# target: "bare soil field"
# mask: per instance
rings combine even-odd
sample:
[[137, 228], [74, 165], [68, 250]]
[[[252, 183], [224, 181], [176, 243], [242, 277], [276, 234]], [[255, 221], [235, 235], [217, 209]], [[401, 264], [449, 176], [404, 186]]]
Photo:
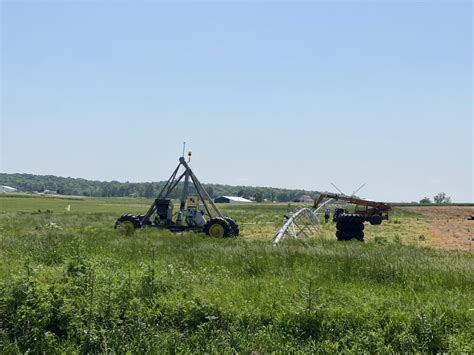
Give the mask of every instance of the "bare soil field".
[[468, 220], [469, 216], [474, 215], [474, 206], [424, 206], [422, 207], [404, 207], [403, 209], [407, 211], [418, 213], [424, 216], [430, 233], [429, 237], [431, 246], [441, 249], [462, 250], [474, 252], [474, 241], [469, 240], [474, 238], [474, 220]]

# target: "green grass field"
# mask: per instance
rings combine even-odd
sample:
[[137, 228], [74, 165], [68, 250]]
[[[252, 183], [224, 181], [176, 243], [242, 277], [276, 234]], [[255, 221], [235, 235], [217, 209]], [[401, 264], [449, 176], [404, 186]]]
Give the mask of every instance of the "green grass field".
[[124, 212], [145, 212], [152, 200], [134, 199], [62, 199], [46, 197], [0, 197], [0, 340], [3, 353], [79, 353], [94, 352], [169, 353], [334, 352], [338, 351], [371, 352], [415, 352], [474, 351], [474, 259], [472, 253], [434, 250], [426, 247], [428, 232], [421, 216], [395, 209], [389, 222], [377, 227], [366, 227], [366, 242], [336, 242], [333, 225], [323, 225], [320, 236], [304, 240], [286, 240], [276, 247], [269, 242], [288, 208], [285, 204], [227, 205], [222, 208], [241, 225], [242, 236], [236, 239], [219, 240], [193, 233], [174, 235], [166, 231], [141, 230], [132, 237], [118, 236], [113, 229], [114, 220]]

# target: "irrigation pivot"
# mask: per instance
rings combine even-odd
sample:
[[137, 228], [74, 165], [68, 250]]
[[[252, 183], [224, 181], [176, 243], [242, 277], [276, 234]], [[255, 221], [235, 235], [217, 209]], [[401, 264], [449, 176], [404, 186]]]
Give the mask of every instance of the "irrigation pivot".
[[[125, 214], [118, 218], [115, 224], [115, 229], [119, 229], [128, 235], [132, 234], [136, 229], [145, 228], [157, 228], [166, 229], [174, 232], [185, 231], [192, 231], [203, 232], [213, 237], [237, 237], [239, 234], [239, 228], [236, 222], [229, 217], [223, 215], [214, 203], [188, 164], [191, 156], [191, 152], [188, 153], [189, 158], [187, 163], [183, 156], [179, 158], [179, 163], [162, 189], [146, 213], [142, 215]], [[176, 189], [178, 184], [184, 179], [181, 195], [179, 202], [179, 208], [175, 220], [173, 217], [173, 204], [170, 198], [171, 193]], [[198, 196], [190, 196], [190, 191], [191, 183], [192, 183]]]
[[[293, 240], [303, 235], [307, 236], [307, 231], [319, 232], [319, 222], [317, 216], [318, 211], [327, 204], [333, 201], [341, 201], [351, 204], [355, 206], [353, 213], [349, 213], [345, 208], [334, 208], [333, 222], [336, 222], [336, 236], [338, 240], [349, 240], [354, 239], [363, 241], [364, 235], [364, 222], [368, 222], [372, 225], [380, 225], [383, 220], [388, 220], [391, 207], [388, 203], [372, 201], [342, 194], [321, 193], [319, 197], [314, 203], [312, 208], [304, 207], [288, 217], [287, 221], [279, 228], [272, 240], [274, 245], [279, 243], [285, 235], [290, 236]], [[352, 193], [354, 194], [362, 188], [365, 184]], [[304, 225], [301, 220], [305, 221]], [[301, 225], [305, 226], [302, 229]]]

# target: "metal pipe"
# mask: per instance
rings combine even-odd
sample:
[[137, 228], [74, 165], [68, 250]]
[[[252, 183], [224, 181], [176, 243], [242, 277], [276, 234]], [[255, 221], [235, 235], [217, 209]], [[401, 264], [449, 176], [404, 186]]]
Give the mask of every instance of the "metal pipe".
[[189, 177], [190, 179], [189, 169], [185, 169], [185, 179], [180, 202], [180, 206], [178, 214], [176, 221], [177, 226], [181, 225], [183, 211], [184, 211], [189, 188]]
[[[216, 213], [219, 217], [223, 217], [222, 213], [220, 211], [214, 203], [209, 195], [195, 175], [192, 170], [186, 162], [182, 156], [180, 159], [181, 164], [188, 170], [196, 189], [201, 196], [200, 196], [203, 201], [206, 200], [208, 201]], [[207, 207], [206, 208], [206, 209], [211, 218], [212, 216], [210, 212]], [[204, 203], [205, 206], [207, 205]]]
[[178, 165], [171, 175], [170, 177], [161, 190], [157, 197], [152, 204], [140, 222], [142, 224], [149, 220], [151, 216], [155, 211], [156, 207], [156, 203], [155, 203], [157, 199], [160, 199], [163, 193], [167, 187], [175, 178], [177, 173], [180, 166], [180, 164], [178, 164]]
[[[277, 232], [273, 238], [271, 242], [275, 245], [279, 243], [283, 237], [285, 233], [287, 233], [288, 229], [294, 228], [295, 224], [295, 220], [302, 215], [306, 214], [312, 223], [316, 223], [317, 219], [312, 210], [306, 207], [303, 207], [294, 214], [288, 218], [288, 219], [283, 225]], [[295, 239], [298, 234], [293, 231], [291, 236]]]
[[182, 179], [185, 175], [185, 172], [184, 172], [174, 181], [172, 185], [169, 186], [168, 190], [164, 196], [161, 197], [163, 198], [167, 198], [169, 195], [174, 189], [177, 185]]

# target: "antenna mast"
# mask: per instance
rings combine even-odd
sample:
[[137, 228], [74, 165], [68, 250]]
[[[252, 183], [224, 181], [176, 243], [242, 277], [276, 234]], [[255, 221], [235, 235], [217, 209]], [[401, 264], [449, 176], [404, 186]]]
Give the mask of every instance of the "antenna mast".
[[353, 196], [359, 191], [367, 184], [365, 183], [363, 184], [358, 188], [352, 192], [351, 196]]
[[345, 193], [340, 190], [335, 184], [331, 182], [331, 185], [337, 189], [337, 191], [343, 195], [345, 195]]

